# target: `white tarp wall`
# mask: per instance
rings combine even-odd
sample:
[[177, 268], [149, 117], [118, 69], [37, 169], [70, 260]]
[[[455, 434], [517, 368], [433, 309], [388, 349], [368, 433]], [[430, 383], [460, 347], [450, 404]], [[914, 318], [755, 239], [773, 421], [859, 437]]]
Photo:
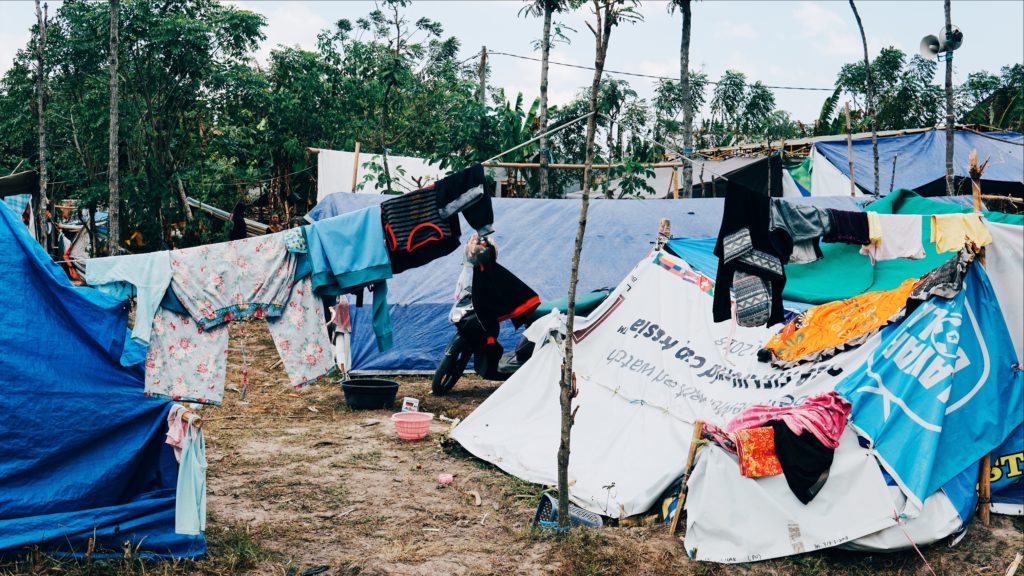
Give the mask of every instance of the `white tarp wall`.
[[[376, 187], [376, 180], [364, 183], [364, 177], [372, 173], [364, 164], [371, 163], [382, 166], [381, 155], [361, 153], [357, 160], [354, 152], [320, 149], [318, 155], [317, 201], [330, 194], [340, 192], [351, 192], [379, 194], [385, 190]], [[421, 158], [388, 155], [388, 164], [394, 189], [407, 192], [415, 190], [444, 176], [445, 171]], [[352, 190], [353, 173], [357, 169], [356, 190]]]
[[[645, 512], [682, 470], [696, 418], [722, 425], [750, 404], [793, 405], [831, 389], [875, 347], [877, 340], [813, 366], [778, 371], [756, 361], [756, 353], [772, 330], [765, 328], [752, 329], [712, 323], [710, 280], [692, 271], [686, 263], [659, 252], [643, 260], [603, 304], [577, 328], [574, 365], [579, 389], [569, 472], [573, 500], [586, 509], [616, 518]], [[844, 437], [826, 487], [808, 507], [791, 495], [784, 478], [742, 479], [734, 460], [723, 452], [699, 465], [704, 478], [727, 468], [752, 507], [736, 507], [740, 494], [701, 496], [701, 491], [716, 488], [694, 478], [688, 508], [687, 550], [696, 549], [696, 558], [727, 562], [769, 558], [846, 543], [895, 525], [897, 506], [874, 459], [858, 445], [852, 433]], [[473, 454], [526, 481], [555, 485], [559, 426], [558, 380], [561, 358], [558, 346], [541, 346], [532, 359], [452, 432], [452, 436]], [[736, 531], [740, 515], [746, 517], [743, 531]], [[728, 545], [716, 543], [730, 533]]]
[[[841, 172], [823, 155], [815, 147], [812, 151], [811, 159], [811, 196], [850, 196], [850, 179]], [[855, 186], [855, 196], [862, 196], [863, 192]]]
[[986, 271], [997, 298], [1018, 357], [1018, 361], [1024, 360], [1024, 289], [1022, 289], [1022, 265], [1024, 265], [1024, 227], [1007, 224], [985, 222], [993, 238], [993, 243], [986, 248]]

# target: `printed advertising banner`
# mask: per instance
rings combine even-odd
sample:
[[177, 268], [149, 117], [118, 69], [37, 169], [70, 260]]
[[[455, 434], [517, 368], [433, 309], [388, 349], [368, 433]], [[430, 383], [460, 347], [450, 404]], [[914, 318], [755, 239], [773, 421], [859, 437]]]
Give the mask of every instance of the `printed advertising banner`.
[[[687, 455], [695, 419], [723, 425], [750, 404], [797, 405], [813, 395], [828, 392], [859, 366], [877, 345], [877, 335], [863, 346], [814, 365], [778, 370], [756, 360], [757, 351], [775, 328], [746, 328], [711, 321], [711, 279], [692, 270], [685, 262], [660, 252], [643, 259], [600, 307], [579, 325], [575, 333], [575, 369], [579, 390], [569, 472], [573, 500], [586, 509], [616, 518], [646, 512], [680, 473]], [[690, 510], [687, 549], [696, 549], [696, 558], [727, 562], [772, 557], [836, 545], [893, 526], [894, 504], [877, 463], [850, 433], [844, 437], [825, 490], [803, 511], [793, 511], [789, 505], [762, 508], [752, 525], [770, 535], [727, 552], [710, 545], [718, 530], [702, 531], [702, 522], [715, 516]], [[540, 346], [532, 359], [453, 431], [452, 436], [470, 452], [529, 482], [552, 485], [557, 481], [556, 457], [559, 441], [558, 377], [562, 358], [558, 345]], [[722, 468], [732, 458], [724, 453], [701, 465], [706, 476], [712, 475], [710, 467]], [[787, 483], [780, 477], [749, 480], [759, 489]], [[774, 528], [796, 523], [792, 538]], [[720, 511], [731, 504], [716, 499], [708, 504]], [[816, 514], [833, 521], [811, 521]]]

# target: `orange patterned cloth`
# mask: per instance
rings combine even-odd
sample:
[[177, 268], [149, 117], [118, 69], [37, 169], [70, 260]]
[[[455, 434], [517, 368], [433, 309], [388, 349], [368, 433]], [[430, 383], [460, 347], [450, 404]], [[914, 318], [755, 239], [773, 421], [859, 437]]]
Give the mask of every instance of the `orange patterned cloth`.
[[785, 325], [764, 347], [772, 353], [772, 364], [779, 367], [789, 367], [802, 362], [816, 361], [829, 357], [846, 348], [860, 345], [866, 338], [885, 325], [905, 307], [907, 299], [919, 280], [909, 279], [893, 290], [869, 292], [846, 300], [831, 302], [811, 308]]
[[738, 448], [738, 452], [741, 474], [746, 477], [754, 478], [781, 474], [783, 470], [775, 451], [774, 430], [770, 427], [761, 427], [736, 431], [736, 444]]

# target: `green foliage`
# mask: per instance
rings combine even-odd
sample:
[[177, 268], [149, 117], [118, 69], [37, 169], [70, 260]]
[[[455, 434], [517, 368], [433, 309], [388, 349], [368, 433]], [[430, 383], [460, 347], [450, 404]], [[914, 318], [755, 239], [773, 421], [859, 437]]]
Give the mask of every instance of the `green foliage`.
[[967, 81], [956, 90], [958, 115], [966, 123], [977, 123], [1010, 130], [1024, 131], [1024, 65], [1003, 66], [999, 76], [982, 71], [969, 74]]
[[[934, 84], [937, 66], [936, 62], [915, 55], [909, 58], [899, 48], [883, 48], [871, 64], [873, 75], [877, 117], [879, 130], [894, 130], [934, 126], [943, 118], [944, 97], [942, 88]], [[836, 88], [851, 99], [851, 120], [854, 132], [870, 130], [870, 119], [866, 114], [866, 74], [863, 60], [843, 66], [837, 77]], [[837, 114], [826, 122], [824, 117], [819, 119], [818, 132], [835, 134], [845, 131], [845, 115]]]
[[[480, 103], [475, 60], [459, 60], [460, 44], [435, 21], [404, 16], [409, 0], [384, 0], [362, 19], [339, 21], [318, 35], [315, 50], [275, 47], [264, 66], [252, 60], [267, 24], [261, 15], [213, 0], [122, 0], [120, 18], [120, 182], [124, 236], [139, 230], [155, 249], [168, 224], [185, 218], [178, 191], [228, 210], [240, 199], [262, 197], [269, 211], [301, 214], [315, 202], [314, 158], [306, 146], [352, 150], [358, 141], [368, 158], [362, 179], [401, 193], [416, 185], [391, 165], [385, 172], [383, 154], [424, 157], [452, 170], [496, 155], [538, 135], [537, 103], [488, 85], [489, 102]], [[109, 3], [70, 1], [62, 3], [51, 17], [46, 48], [48, 155], [53, 197], [103, 209], [107, 194]], [[596, 162], [623, 163], [611, 177], [625, 180], [627, 195], [644, 193], [636, 163], [656, 161], [681, 147], [681, 86], [674, 80], [659, 81], [651, 102], [639, 98], [633, 86], [621, 79], [605, 79], [600, 86]], [[728, 70], [712, 89], [705, 73], [690, 73], [691, 97], [697, 110], [711, 110], [698, 124], [695, 146], [699, 148], [806, 135], [803, 126], [777, 107], [771, 88]], [[873, 61], [880, 129], [932, 126], [941, 119], [942, 90], [934, 84], [937, 64], [887, 47]], [[0, 169], [32, 169], [38, 163], [33, 36], [0, 80]], [[1017, 64], [995, 73], [972, 72], [957, 92], [958, 118], [1021, 131], [1024, 114], [1024, 66]], [[852, 98], [857, 129], [866, 127], [863, 62], [844, 65], [813, 129], [817, 135], [843, 131], [839, 100]], [[585, 155], [582, 122], [550, 138], [552, 162], [582, 162]], [[549, 127], [581, 117], [589, 110], [585, 90], [568, 103], [549, 109]], [[555, 197], [580, 188], [582, 171], [555, 170], [550, 173], [550, 191]], [[221, 239], [223, 227], [200, 221], [186, 229], [186, 243]], [[524, 11], [537, 16], [550, 4], [558, 13], [580, 8], [580, 0], [532, 0]], [[535, 142], [501, 159], [522, 162], [537, 161], [539, 148]], [[536, 170], [512, 173], [528, 182], [527, 195], [537, 194]], [[635, 21], [636, 13], [626, 9], [615, 18]], [[554, 38], [565, 37], [556, 22]]]

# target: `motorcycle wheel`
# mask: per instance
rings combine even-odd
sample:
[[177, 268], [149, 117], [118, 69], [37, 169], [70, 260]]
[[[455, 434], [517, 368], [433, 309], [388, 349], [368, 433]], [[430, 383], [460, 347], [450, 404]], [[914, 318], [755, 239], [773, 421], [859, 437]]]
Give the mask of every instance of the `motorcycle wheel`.
[[432, 394], [436, 396], [442, 396], [448, 393], [462, 376], [472, 354], [464, 339], [457, 333], [449, 343], [432, 379]]

